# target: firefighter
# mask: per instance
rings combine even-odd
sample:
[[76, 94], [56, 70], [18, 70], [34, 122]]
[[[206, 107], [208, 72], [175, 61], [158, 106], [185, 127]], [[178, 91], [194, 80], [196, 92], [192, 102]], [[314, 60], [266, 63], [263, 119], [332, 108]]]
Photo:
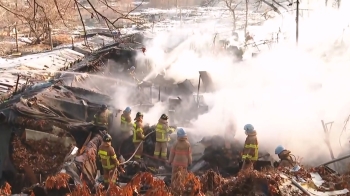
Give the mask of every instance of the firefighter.
[[275, 150], [275, 154], [280, 158], [280, 160], [279, 162], [275, 162], [274, 165], [276, 167], [289, 167], [291, 168], [297, 166], [296, 159], [296, 157], [290, 153], [292, 152], [288, 150], [283, 147], [284, 146], [278, 145]]
[[173, 179], [176, 173], [180, 167], [184, 168], [186, 170], [192, 163], [192, 157], [191, 146], [187, 138], [187, 135], [184, 129], [180, 128], [179, 128], [177, 132], [177, 142], [172, 146], [169, 158], [169, 164], [172, 165], [172, 175], [171, 180], [173, 183]]
[[133, 127], [133, 141], [136, 151], [136, 149], [140, 144], [140, 146], [137, 151], [134, 157], [135, 160], [140, 161], [143, 151], [143, 144], [142, 142], [145, 138], [143, 130], [143, 115], [141, 112], [137, 112], [136, 116], [134, 120], [135, 120]]
[[[111, 145], [112, 137], [108, 134], [107, 134], [103, 136], [103, 142], [99, 147], [98, 154], [102, 165], [103, 171], [104, 183], [107, 184], [110, 182], [110, 177], [112, 177], [113, 173], [113, 172], [119, 164], [116, 154], [113, 147]], [[112, 183], [115, 183], [115, 180], [113, 180]]]
[[121, 134], [122, 132], [121, 137], [122, 141], [126, 140], [131, 134], [130, 133], [132, 129], [133, 126], [131, 116], [131, 109], [130, 107], [126, 107], [126, 108], [121, 116]]
[[246, 124], [244, 127], [245, 133], [247, 136], [244, 146], [242, 156], [243, 164], [242, 169], [245, 170], [247, 169], [252, 170], [253, 168], [254, 163], [257, 161], [258, 157], [258, 145], [257, 134], [254, 128], [251, 124]]
[[155, 158], [159, 158], [160, 155], [161, 157], [161, 159], [166, 160], [167, 158], [167, 145], [170, 140], [169, 134], [171, 134], [174, 130], [168, 127], [168, 117], [166, 114], [162, 114], [160, 118], [156, 127], [156, 142], [155, 146], [154, 155]]
[[103, 128], [108, 131], [108, 127], [109, 123], [111, 120], [112, 113], [107, 109], [107, 105], [103, 104], [100, 109], [94, 116], [93, 124], [94, 122], [94, 124]]

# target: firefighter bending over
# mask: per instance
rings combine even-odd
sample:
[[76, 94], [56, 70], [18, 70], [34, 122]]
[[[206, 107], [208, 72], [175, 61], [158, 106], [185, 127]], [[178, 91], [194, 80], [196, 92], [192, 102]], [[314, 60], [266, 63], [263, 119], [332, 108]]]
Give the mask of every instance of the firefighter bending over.
[[168, 117], [166, 114], [162, 114], [160, 118], [156, 127], [156, 142], [155, 146], [154, 155], [155, 158], [159, 158], [160, 155], [162, 160], [163, 159], [166, 160], [167, 158], [167, 145], [170, 140], [169, 134], [171, 134], [174, 130], [168, 127]]
[[173, 179], [176, 173], [179, 169], [181, 167], [187, 170], [187, 167], [191, 166], [192, 162], [192, 155], [191, 146], [187, 138], [187, 135], [184, 129], [180, 128], [179, 128], [177, 132], [177, 142], [173, 145], [171, 149], [169, 158], [169, 162], [172, 166], [172, 175], [171, 180], [173, 183]]
[[280, 160], [279, 162], [275, 162], [274, 165], [276, 167], [289, 167], [291, 168], [297, 166], [296, 160], [295, 156], [290, 153], [292, 152], [288, 150], [283, 147], [284, 146], [278, 145], [275, 150], [275, 154], [280, 158]]
[[145, 138], [143, 130], [143, 115], [141, 112], [137, 112], [136, 116], [134, 120], [135, 120], [135, 122], [133, 126], [133, 142], [136, 150], [139, 145], [141, 145], [140, 146], [136, 152], [135, 156], [134, 157], [135, 160], [140, 161], [143, 151], [143, 144], [142, 142]]
[[131, 109], [130, 107], [126, 107], [126, 108], [121, 116], [121, 126], [120, 124], [122, 141], [126, 140], [131, 134], [130, 133], [132, 129], [133, 126], [131, 116]]
[[254, 163], [257, 161], [258, 157], [258, 146], [257, 133], [254, 128], [251, 124], [246, 124], [244, 127], [245, 133], [247, 136], [246, 140], [245, 141], [244, 147], [242, 155], [243, 164], [242, 169], [245, 170], [247, 169], [252, 171]]
[[105, 128], [108, 132], [108, 126], [109, 124], [112, 120], [112, 113], [107, 109], [107, 105], [103, 104], [98, 112], [94, 115], [94, 119], [93, 123], [98, 126]]
[[[98, 154], [102, 165], [103, 171], [104, 183], [107, 184], [110, 182], [110, 178], [112, 177], [113, 173], [113, 172], [119, 164], [116, 154], [113, 147], [111, 145], [112, 137], [108, 134], [107, 134], [103, 136], [103, 142], [99, 147]], [[112, 183], [115, 183], [115, 181], [112, 181]]]

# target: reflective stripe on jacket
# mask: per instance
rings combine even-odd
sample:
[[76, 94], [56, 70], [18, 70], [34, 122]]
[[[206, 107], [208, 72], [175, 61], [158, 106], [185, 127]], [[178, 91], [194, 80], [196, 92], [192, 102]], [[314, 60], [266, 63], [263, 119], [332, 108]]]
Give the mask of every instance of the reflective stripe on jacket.
[[109, 115], [111, 114], [109, 110], [107, 109], [106, 111], [98, 113], [94, 115], [94, 124], [99, 125], [108, 125]]
[[172, 165], [173, 166], [177, 166], [188, 167], [188, 165], [192, 164], [192, 155], [191, 146], [187, 139], [188, 138], [179, 138], [177, 142], [173, 145], [170, 152], [169, 161]]
[[156, 127], [156, 141], [159, 142], [166, 142], [170, 141], [170, 138], [168, 134], [168, 130], [166, 128], [165, 130], [165, 125], [158, 123]]
[[110, 170], [115, 168], [118, 163], [117, 157], [112, 146], [103, 143], [99, 148], [98, 154], [101, 160], [102, 167], [105, 169]]
[[125, 117], [122, 115], [121, 116], [121, 128], [125, 129], [127, 126], [128, 122], [127, 122]]
[[142, 128], [137, 126], [137, 122], [136, 121], [133, 125], [133, 141], [134, 143], [139, 142], [141, 142], [144, 136], [143, 134], [143, 130]]
[[[132, 127], [131, 119], [130, 117], [128, 118], [123, 115], [125, 114], [122, 114], [121, 117], [121, 123], [120, 127], [122, 131], [130, 131]], [[128, 121], [129, 118], [129, 123]]]
[[242, 155], [242, 159], [248, 159], [254, 161], [256, 161], [258, 158], [258, 143], [257, 139], [256, 132], [252, 132], [254, 133], [248, 135], [245, 142], [243, 151]]

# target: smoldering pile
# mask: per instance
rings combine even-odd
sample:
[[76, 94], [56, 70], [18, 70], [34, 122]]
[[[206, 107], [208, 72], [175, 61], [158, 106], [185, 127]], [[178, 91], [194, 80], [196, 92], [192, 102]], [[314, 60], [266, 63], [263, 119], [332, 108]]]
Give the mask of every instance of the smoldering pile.
[[[211, 169], [201, 176], [196, 176], [186, 170], [182, 169], [177, 172], [173, 178], [173, 182], [170, 187], [166, 186], [163, 180], [156, 178], [149, 172], [139, 173], [127, 184], [123, 186], [119, 186], [115, 184], [111, 184], [108, 191], [101, 186], [97, 186], [94, 190], [85, 184], [77, 186], [68, 193], [68, 195], [80, 195], [82, 196], [97, 195], [101, 196], [106, 195], [123, 195], [127, 196], [140, 195], [152, 196], [150, 195], [169, 196], [186, 195], [193, 196], [216, 195], [214, 196], [243, 195], [270, 195], [274, 196], [291, 195], [304, 195], [304, 192], [293, 189], [291, 184], [285, 185], [286, 181], [283, 175], [293, 178], [303, 178], [309, 186], [311, 183], [310, 178], [312, 173], [318, 173], [324, 180], [323, 185], [316, 187], [314, 184], [315, 190], [324, 192], [327, 191], [349, 189], [349, 175], [339, 175], [331, 174], [323, 167], [308, 169], [301, 168], [298, 172], [292, 172], [288, 169], [284, 169], [264, 171], [242, 171], [236, 177], [224, 178]], [[69, 175], [61, 173], [54, 176], [49, 176], [42, 186], [49, 190], [59, 190], [68, 186]], [[349, 193], [345, 192], [337, 195], [345, 195]], [[9, 188], [5, 186], [3, 192]]]
[[60, 167], [63, 162], [65, 157], [69, 152], [70, 149], [65, 147], [62, 142], [55, 141], [51, 141], [46, 138], [35, 141], [33, 140], [28, 140], [24, 142], [17, 136], [14, 136], [12, 143], [13, 148], [12, 159], [13, 163], [15, 167], [18, 171], [23, 171], [26, 166], [32, 168], [35, 173], [48, 174], [52, 173], [57, 172], [58, 167]]

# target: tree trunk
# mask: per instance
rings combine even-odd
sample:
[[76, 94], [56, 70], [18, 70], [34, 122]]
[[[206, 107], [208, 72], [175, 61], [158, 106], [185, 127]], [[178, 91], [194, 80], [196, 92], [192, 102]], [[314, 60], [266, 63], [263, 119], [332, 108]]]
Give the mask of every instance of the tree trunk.
[[236, 17], [235, 12], [236, 11], [232, 10], [233, 20], [233, 31], [236, 31]]
[[245, 8], [246, 6], [245, 22], [244, 31], [244, 35], [248, 34], [247, 33], [248, 19], [249, 5], [249, 0], [245, 0], [245, 5], [246, 3]]

